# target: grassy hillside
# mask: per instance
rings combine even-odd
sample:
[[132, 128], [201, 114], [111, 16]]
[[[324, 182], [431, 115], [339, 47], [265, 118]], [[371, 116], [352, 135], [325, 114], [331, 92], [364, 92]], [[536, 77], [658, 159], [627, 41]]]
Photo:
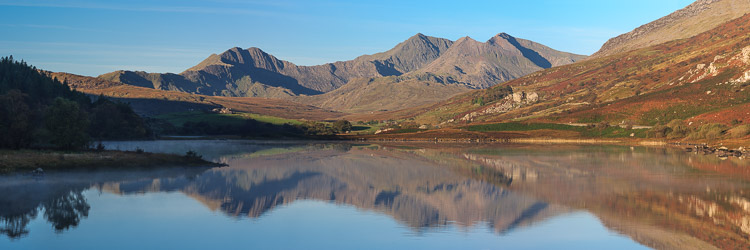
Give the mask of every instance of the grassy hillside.
[[210, 113], [197, 111], [190, 111], [188, 112], [169, 113], [156, 116], [156, 118], [165, 120], [176, 126], [180, 126], [188, 122], [208, 122], [221, 125], [240, 125], [250, 119], [265, 123], [276, 125], [285, 125], [283, 124], [298, 125], [303, 124], [303, 122], [296, 120], [264, 115], [243, 113], [229, 114]]
[[439, 102], [458, 94], [469, 91], [473, 88], [466, 84], [453, 81], [444, 77], [440, 77], [430, 74], [424, 74], [419, 76], [395, 76], [375, 78], [365, 78], [355, 79], [340, 88], [325, 94], [313, 96], [303, 96], [295, 99], [299, 102], [312, 104], [319, 107], [353, 113], [367, 113], [377, 111], [389, 111], [424, 105]]
[[632, 31], [611, 39], [605, 43], [599, 51], [592, 55], [593, 58], [602, 57], [659, 44], [673, 40], [689, 38], [714, 28], [724, 23], [740, 17], [745, 14], [750, 13], [750, 1], [740, 0], [698, 0], [688, 6], [669, 15], [652, 22], [639, 27]]

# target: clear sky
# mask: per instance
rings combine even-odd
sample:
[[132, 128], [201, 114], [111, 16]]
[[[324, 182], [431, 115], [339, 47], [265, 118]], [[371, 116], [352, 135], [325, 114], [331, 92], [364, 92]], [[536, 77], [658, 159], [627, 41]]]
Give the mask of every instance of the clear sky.
[[382, 52], [417, 33], [455, 40], [466, 35], [482, 42], [501, 32], [538, 42], [559, 50], [588, 55], [596, 51], [608, 39], [666, 15], [690, 4], [692, 0], [477, 0], [456, 1], [386, 0], [370, 1], [336, 0], [99, 0], [0, 0], [0, 56], [13, 55], [43, 69], [93, 76], [120, 69], [178, 73], [198, 63], [212, 53], [220, 53], [232, 47], [258, 47], [282, 59], [301, 65], [313, 65], [355, 58], [360, 55]]

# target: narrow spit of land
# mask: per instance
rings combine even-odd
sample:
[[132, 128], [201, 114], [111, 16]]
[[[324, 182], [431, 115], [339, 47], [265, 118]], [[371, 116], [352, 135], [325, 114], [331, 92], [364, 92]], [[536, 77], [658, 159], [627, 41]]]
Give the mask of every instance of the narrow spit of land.
[[0, 150], [0, 174], [7, 174], [17, 172], [25, 172], [40, 170], [48, 171], [86, 169], [115, 169], [126, 168], [131, 169], [164, 167], [169, 166], [192, 167], [210, 167], [221, 166], [221, 164], [210, 162], [205, 160], [200, 156], [194, 153], [188, 153], [185, 155], [175, 155], [169, 154], [151, 153], [139, 151], [117, 151], [111, 150], [93, 151], [73, 151], [29, 150]]

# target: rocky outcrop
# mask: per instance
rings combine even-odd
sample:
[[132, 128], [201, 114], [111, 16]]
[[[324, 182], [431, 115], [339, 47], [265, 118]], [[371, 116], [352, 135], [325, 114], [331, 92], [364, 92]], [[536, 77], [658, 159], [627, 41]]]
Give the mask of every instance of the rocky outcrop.
[[485, 115], [494, 114], [498, 114], [508, 112], [515, 109], [525, 106], [537, 103], [539, 100], [539, 95], [535, 92], [516, 92], [507, 96], [501, 100], [480, 111], [475, 111], [467, 114], [460, 118], [461, 121], [473, 121], [477, 117]]

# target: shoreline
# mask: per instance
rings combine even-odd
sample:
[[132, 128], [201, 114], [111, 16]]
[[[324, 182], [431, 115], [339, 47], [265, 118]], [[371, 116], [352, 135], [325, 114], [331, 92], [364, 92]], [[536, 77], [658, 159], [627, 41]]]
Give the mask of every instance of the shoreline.
[[0, 175], [29, 172], [50, 171], [83, 170], [110, 169], [146, 169], [166, 167], [219, 167], [224, 165], [208, 161], [196, 156], [154, 153], [130, 151], [105, 150], [101, 151], [87, 150], [89, 151], [65, 151], [43, 150], [27, 150], [0, 150]]
[[[505, 138], [490, 137], [486, 134], [478, 134], [472, 133], [473, 137], [456, 137], [464, 134], [457, 134], [449, 133], [454, 137], [434, 137], [430, 138], [413, 136], [419, 134], [395, 134], [373, 135], [340, 135], [336, 137], [299, 139], [285, 138], [261, 138], [240, 138], [229, 136], [198, 136], [186, 138], [164, 137], [156, 140], [171, 140], [175, 141], [188, 140], [259, 140], [263, 141], [296, 142], [316, 141], [323, 142], [374, 142], [429, 143], [443, 143], [448, 144], [452, 143], [469, 144], [524, 144], [547, 145], [575, 144], [584, 145], [609, 145], [632, 146], [650, 146], [678, 148], [686, 152], [713, 154], [720, 158], [731, 157], [742, 159], [750, 159], [750, 147], [725, 145], [720, 141], [711, 143], [698, 141], [688, 142], [672, 140], [655, 140], [640, 138], [578, 138], [530, 137], [514, 132], [494, 133], [496, 134], [509, 135]], [[3, 168], [0, 163], [0, 174]]]
[[725, 146], [723, 142], [719, 141], [713, 143], [697, 141], [693, 142], [688, 142], [671, 140], [653, 140], [638, 138], [617, 138], [613, 139], [599, 138], [565, 138], [543, 137], [500, 138], [487, 137], [481, 138], [474, 137], [474, 138], [467, 137], [461, 138], [439, 137], [429, 138], [409, 137], [408, 134], [403, 134], [398, 137], [390, 137], [386, 135], [362, 137], [349, 136], [343, 140], [353, 141], [376, 142], [403, 142], [407, 143], [411, 142], [420, 143], [467, 143], [471, 144], [475, 143], [486, 144], [525, 144], [548, 145], [573, 144], [586, 145], [611, 145], [634, 146], [657, 146], [677, 148], [689, 153], [715, 154], [719, 158], [735, 157], [741, 159], [750, 159], [750, 147], [739, 146], [735, 145], [731, 147]]

